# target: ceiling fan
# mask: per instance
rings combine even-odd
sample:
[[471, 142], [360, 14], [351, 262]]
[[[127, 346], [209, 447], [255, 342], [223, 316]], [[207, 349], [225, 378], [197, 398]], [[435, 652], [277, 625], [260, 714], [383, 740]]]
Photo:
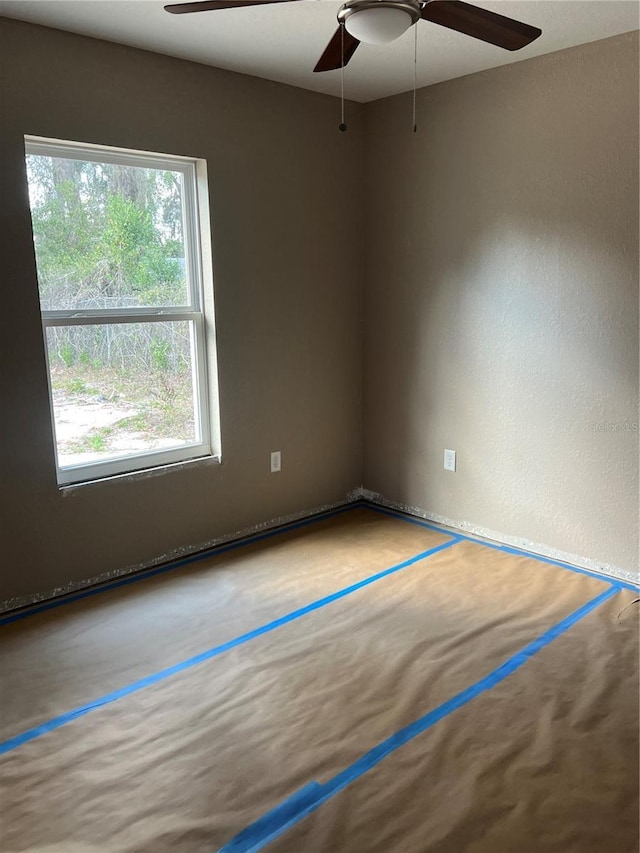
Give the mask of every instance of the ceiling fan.
[[[319, 72], [339, 69], [349, 62], [361, 42], [379, 44], [395, 40], [420, 19], [434, 23], [511, 51], [520, 50], [541, 35], [540, 29], [490, 11], [456, 0], [347, 0], [338, 12], [339, 26], [313, 70]], [[181, 14], [284, 2], [303, 2], [303, 0], [196, 0], [164, 6], [165, 10], [173, 14]]]

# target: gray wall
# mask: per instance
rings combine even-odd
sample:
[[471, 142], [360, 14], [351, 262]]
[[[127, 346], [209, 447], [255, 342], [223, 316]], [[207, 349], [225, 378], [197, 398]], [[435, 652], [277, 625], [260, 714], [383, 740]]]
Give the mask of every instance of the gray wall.
[[[272, 519], [340, 501], [361, 483], [392, 501], [631, 571], [637, 566], [638, 432], [597, 430], [593, 425], [637, 423], [638, 353], [638, 35], [623, 36], [434, 86], [418, 92], [419, 134], [410, 134], [410, 94], [350, 109], [349, 134], [336, 133], [337, 101], [329, 97], [69, 34], [0, 19], [0, 33], [2, 333], [0, 448], [2, 565], [0, 600], [39, 593], [162, 558]], [[56, 486], [47, 386], [24, 166], [24, 133], [204, 157], [209, 165], [224, 463], [188, 465], [157, 476], [115, 480], [61, 493]], [[459, 471], [452, 475], [441, 470], [444, 446], [458, 451]], [[283, 450], [283, 473], [268, 474], [268, 454]]]
[[[409, 134], [411, 95], [398, 96], [369, 105], [366, 115], [366, 180], [365, 485], [389, 499], [437, 515], [632, 571], [638, 564], [638, 33], [613, 38], [433, 86], [418, 92], [418, 135]], [[457, 450], [459, 470], [454, 475], [443, 470], [443, 448]]]
[[[156, 561], [175, 549], [193, 549], [213, 539], [268, 520], [342, 500], [361, 479], [361, 347], [362, 281], [358, 224], [362, 203], [362, 109], [351, 105], [349, 133], [338, 134], [339, 107], [333, 98], [70, 34], [2, 19], [0, 23], [1, 201], [0, 256], [2, 260], [2, 416], [1, 420], [2, 566], [0, 600], [49, 590], [134, 565]], [[223, 465], [192, 464], [159, 476], [96, 484], [64, 493], [56, 485], [47, 385], [25, 175], [23, 137], [24, 133], [201, 157], [209, 162], [223, 446]], [[283, 472], [269, 474], [269, 451], [282, 449]]]

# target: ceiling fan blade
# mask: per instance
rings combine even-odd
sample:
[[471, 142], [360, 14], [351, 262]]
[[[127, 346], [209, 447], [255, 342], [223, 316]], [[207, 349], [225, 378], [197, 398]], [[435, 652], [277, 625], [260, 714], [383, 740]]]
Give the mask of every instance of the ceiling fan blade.
[[344, 29], [344, 65], [346, 66], [352, 57], [361, 42], [353, 36], [341, 25], [334, 34], [314, 68], [314, 72], [321, 72], [338, 69], [343, 65], [342, 50], [342, 32]]
[[541, 35], [540, 29], [458, 0], [430, 0], [421, 11], [421, 18], [508, 50], [513, 51], [526, 46]]
[[300, 0], [196, 0], [196, 2], [191, 2], [172, 4], [164, 6], [165, 11], [174, 14], [183, 14], [197, 12], [241, 7], [284, 2], [297, 2]]

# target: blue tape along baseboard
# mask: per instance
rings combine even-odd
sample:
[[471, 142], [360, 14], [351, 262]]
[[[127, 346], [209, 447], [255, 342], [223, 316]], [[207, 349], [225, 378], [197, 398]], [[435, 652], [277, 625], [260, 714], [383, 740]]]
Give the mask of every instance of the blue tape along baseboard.
[[107, 592], [120, 587], [131, 585], [197, 562], [242, 548], [255, 543], [273, 538], [285, 533], [312, 525], [356, 509], [369, 508], [364, 501], [358, 501], [350, 504], [320, 513], [255, 534], [205, 549], [186, 557], [146, 569], [141, 569], [113, 581], [108, 581], [74, 593], [70, 593], [39, 603], [35, 603], [15, 612], [10, 612], [0, 618], [0, 626], [33, 616], [42, 612], [70, 604], [80, 600]]
[[[602, 574], [525, 550], [503, 544], [486, 541], [455, 530], [455, 535], [459, 536], [461, 541], [468, 541], [498, 551], [528, 558], [540, 562], [556, 566], [575, 573], [585, 575], [605, 583], [610, 583], [637, 593], [640, 589], [640, 585], [607, 575]], [[365, 505], [370, 509], [375, 512], [402, 520], [408, 523], [442, 533], [452, 533], [449, 529], [428, 522], [422, 519], [385, 506], [366, 501]]]
[[[213, 547], [184, 558], [159, 566], [141, 570], [114, 581], [105, 582], [90, 588], [32, 605], [0, 617], [0, 627], [26, 618], [122, 587], [137, 583], [196, 562], [235, 550], [327, 519], [360, 508], [364, 508], [447, 535], [456, 535], [462, 541], [470, 541], [486, 547], [543, 562], [609, 583], [610, 578], [573, 565], [505, 545], [484, 541], [460, 532], [453, 534], [449, 531], [414, 516], [377, 504], [365, 499], [361, 499], [345, 506], [277, 527], [267, 531]], [[640, 587], [629, 582], [613, 579], [622, 587], [637, 593]]]

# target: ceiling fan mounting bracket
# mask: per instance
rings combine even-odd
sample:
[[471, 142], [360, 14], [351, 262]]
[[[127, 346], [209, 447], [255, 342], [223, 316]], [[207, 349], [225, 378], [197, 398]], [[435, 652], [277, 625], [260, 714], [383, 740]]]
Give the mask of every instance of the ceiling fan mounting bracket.
[[344, 25], [348, 18], [355, 13], [366, 10], [371, 9], [385, 8], [396, 9], [406, 12], [412, 19], [412, 25], [416, 23], [420, 18], [421, 9], [425, 4], [424, 0], [349, 0], [339, 10], [337, 17], [340, 24]]

